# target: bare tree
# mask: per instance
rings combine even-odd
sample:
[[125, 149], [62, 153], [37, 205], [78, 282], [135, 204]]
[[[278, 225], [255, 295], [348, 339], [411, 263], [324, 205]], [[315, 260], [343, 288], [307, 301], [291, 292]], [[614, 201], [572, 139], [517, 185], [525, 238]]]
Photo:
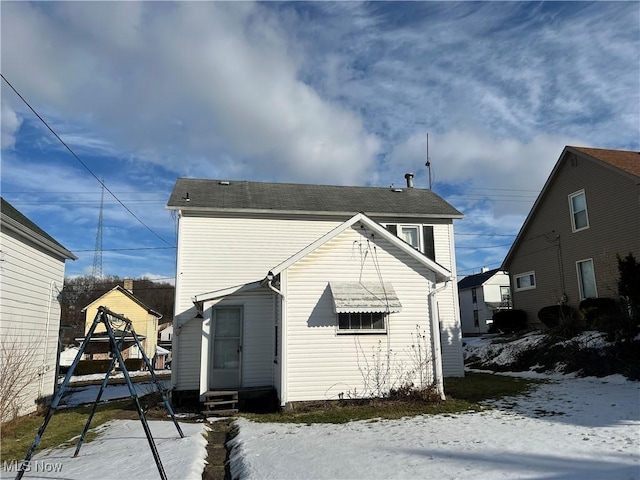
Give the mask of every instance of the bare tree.
[[37, 396], [39, 391], [38, 384], [42, 372], [37, 361], [39, 351], [42, 341], [31, 338], [27, 338], [14, 334], [16, 332], [2, 332], [0, 339], [0, 424], [16, 418], [27, 403], [29, 396]]

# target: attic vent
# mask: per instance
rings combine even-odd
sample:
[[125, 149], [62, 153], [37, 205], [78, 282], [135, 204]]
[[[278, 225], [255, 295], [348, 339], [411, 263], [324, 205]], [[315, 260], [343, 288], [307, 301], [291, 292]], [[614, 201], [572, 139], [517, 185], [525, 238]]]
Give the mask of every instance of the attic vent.
[[574, 168], [578, 167], [578, 157], [574, 154], [572, 154], [570, 158], [570, 163], [572, 168]]
[[227, 186], [231, 184], [230, 183], [229, 181], [219, 181], [219, 185]]

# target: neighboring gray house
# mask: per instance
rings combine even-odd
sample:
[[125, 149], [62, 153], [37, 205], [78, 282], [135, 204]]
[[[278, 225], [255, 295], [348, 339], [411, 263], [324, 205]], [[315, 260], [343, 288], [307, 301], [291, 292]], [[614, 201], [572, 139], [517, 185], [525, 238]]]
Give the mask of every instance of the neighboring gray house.
[[484, 268], [481, 273], [468, 276], [458, 282], [458, 286], [462, 332], [463, 336], [477, 336], [487, 333], [492, 322], [493, 315], [496, 311], [511, 308], [511, 299], [509, 275], [505, 272], [498, 269], [489, 270]]
[[411, 364], [413, 350], [423, 343], [422, 355], [429, 355], [424, 377], [442, 386], [442, 375], [460, 376], [464, 375], [457, 290], [451, 280], [456, 278], [453, 221], [463, 215], [431, 191], [413, 188], [352, 187], [190, 179], [178, 179], [167, 208], [178, 211], [178, 244], [172, 370], [172, 383], [174, 399], [196, 394], [202, 401], [211, 390], [239, 390], [263, 387], [274, 388], [281, 405], [298, 401], [369, 396], [374, 393], [374, 365], [389, 361], [385, 386], [399, 383], [397, 366]]
[[563, 151], [530, 212], [503, 263], [502, 269], [510, 272], [513, 301], [513, 308], [525, 310], [530, 323], [538, 322], [537, 313], [542, 307], [559, 304], [577, 307], [581, 300], [590, 297], [617, 297], [617, 285], [618, 275], [616, 255], [626, 256], [631, 253], [640, 258], [640, 152], [566, 146]]
[[0, 269], [0, 403], [3, 411], [1, 421], [32, 412], [36, 409], [36, 400], [53, 394], [55, 388], [60, 316], [60, 307], [58, 296], [62, 289], [64, 280], [65, 260], [78, 258], [2, 198], [0, 212]]

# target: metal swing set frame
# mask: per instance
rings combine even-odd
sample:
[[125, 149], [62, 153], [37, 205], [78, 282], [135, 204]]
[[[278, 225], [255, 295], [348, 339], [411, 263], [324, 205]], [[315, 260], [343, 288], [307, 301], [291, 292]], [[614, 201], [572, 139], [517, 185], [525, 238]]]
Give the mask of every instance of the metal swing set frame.
[[[122, 354], [122, 350], [127, 334], [132, 337], [140, 352], [157, 390], [162, 396], [163, 402], [181, 438], [185, 437], [178, 423], [165, 391], [159, 383], [152, 364], [145, 352], [130, 320], [124, 316], [115, 313], [100, 305], [95, 317], [63, 382], [53, 398], [43, 422], [36, 435], [34, 441], [21, 464], [15, 479], [20, 480], [25, 472], [48, 424], [58, 407], [72, 376], [99, 324], [104, 325], [109, 338], [111, 361], [75, 450], [74, 457], [78, 455], [106, 386], [108, 385], [109, 377], [118, 362], [123, 373], [130, 395], [133, 399], [157, 467], [162, 480], [168, 480], [143, 410], [127, 369]], [[125, 326], [119, 331], [120, 335], [118, 339], [113, 327], [115, 323]]]

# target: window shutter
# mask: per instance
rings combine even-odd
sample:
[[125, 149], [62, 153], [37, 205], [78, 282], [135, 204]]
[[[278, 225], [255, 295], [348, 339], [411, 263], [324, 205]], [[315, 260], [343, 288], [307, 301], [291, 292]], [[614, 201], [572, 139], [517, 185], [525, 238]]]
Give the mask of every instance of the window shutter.
[[395, 224], [387, 224], [385, 228], [392, 233], [397, 236], [397, 225]]
[[425, 225], [423, 228], [424, 252], [427, 257], [435, 262], [435, 255], [434, 232], [434, 227]]

